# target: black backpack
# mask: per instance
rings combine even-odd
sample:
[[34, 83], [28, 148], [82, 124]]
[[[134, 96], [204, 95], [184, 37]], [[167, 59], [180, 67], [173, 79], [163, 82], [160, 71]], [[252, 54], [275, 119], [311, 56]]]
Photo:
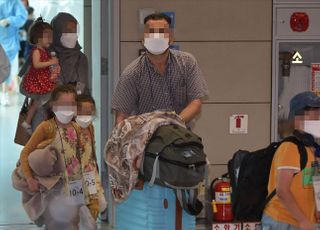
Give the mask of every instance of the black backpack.
[[182, 208], [191, 215], [196, 215], [200, 213], [202, 209], [202, 203], [197, 198], [198, 184], [204, 180], [206, 161], [206, 156], [203, 150], [203, 145], [200, 137], [195, 134], [191, 131], [183, 127], [176, 125], [166, 125], [160, 127], [155, 131], [146, 148], [143, 163], [143, 167], [140, 168], [140, 177], [141, 177], [150, 184], [156, 184], [174, 189], [176, 196], [179, 201]]
[[294, 135], [286, 138], [280, 142], [275, 142], [266, 147], [266, 148], [251, 152], [244, 150], [239, 150], [234, 154], [232, 159], [228, 163], [228, 172], [230, 177], [232, 189], [232, 209], [235, 220], [242, 221], [259, 221], [261, 220], [264, 208], [276, 193], [275, 189], [271, 194], [268, 195], [268, 188], [269, 175], [273, 157], [279, 146], [284, 142], [290, 142], [295, 143], [298, 147], [300, 155], [300, 167], [303, 171], [307, 162], [307, 154], [305, 146], [311, 146], [312, 144], [304, 143], [309, 141], [303, 141], [299, 132], [295, 130]]

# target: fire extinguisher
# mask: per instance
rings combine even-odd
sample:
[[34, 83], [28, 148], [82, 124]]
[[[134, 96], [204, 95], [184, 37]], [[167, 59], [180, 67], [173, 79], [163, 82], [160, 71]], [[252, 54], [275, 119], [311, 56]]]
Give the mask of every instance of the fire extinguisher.
[[227, 178], [225, 174], [221, 178], [217, 178], [212, 181], [210, 188], [212, 197], [213, 217], [215, 221], [220, 222], [228, 222], [233, 220], [232, 206], [231, 199], [231, 194], [232, 190], [229, 178]]

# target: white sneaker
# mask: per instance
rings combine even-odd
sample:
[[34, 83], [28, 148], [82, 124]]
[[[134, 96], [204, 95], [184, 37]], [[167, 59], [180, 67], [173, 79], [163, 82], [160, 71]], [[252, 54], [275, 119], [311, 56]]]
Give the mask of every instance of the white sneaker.
[[33, 131], [32, 132], [32, 128], [30, 124], [28, 124], [25, 120], [22, 124], [21, 122], [21, 126], [25, 129], [27, 133], [31, 135]]

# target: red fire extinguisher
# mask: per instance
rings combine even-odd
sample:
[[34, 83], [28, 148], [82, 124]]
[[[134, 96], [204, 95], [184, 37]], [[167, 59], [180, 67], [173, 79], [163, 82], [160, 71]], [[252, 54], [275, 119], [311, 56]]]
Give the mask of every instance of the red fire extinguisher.
[[232, 208], [231, 197], [231, 193], [232, 191], [230, 181], [228, 178], [224, 177], [220, 178], [217, 178], [212, 181], [211, 186], [211, 192], [213, 200], [212, 201], [213, 213], [213, 217], [215, 221], [220, 222], [228, 222], [233, 220]]

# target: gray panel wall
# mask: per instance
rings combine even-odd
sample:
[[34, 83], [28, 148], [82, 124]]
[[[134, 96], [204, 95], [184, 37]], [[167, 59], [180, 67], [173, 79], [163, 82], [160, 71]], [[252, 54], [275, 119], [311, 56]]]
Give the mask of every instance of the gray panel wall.
[[[206, 151], [210, 161], [210, 175], [211, 179], [227, 170], [226, 163], [237, 149], [245, 149], [254, 150], [268, 144], [270, 140], [271, 100], [271, 74], [272, 0], [164, 0], [160, 1], [152, 0], [120, 0], [120, 72], [124, 69], [128, 64], [138, 56], [138, 50], [142, 47], [140, 41], [143, 33], [139, 30], [139, 9], [150, 8], [159, 11], [174, 11], [176, 15], [175, 39], [181, 50], [192, 53], [196, 58], [201, 68], [210, 90], [210, 96], [204, 103], [201, 116], [197, 120], [194, 131], [203, 137]], [[247, 113], [249, 118], [248, 129], [248, 134], [238, 135], [229, 135], [229, 116], [238, 113]]]

